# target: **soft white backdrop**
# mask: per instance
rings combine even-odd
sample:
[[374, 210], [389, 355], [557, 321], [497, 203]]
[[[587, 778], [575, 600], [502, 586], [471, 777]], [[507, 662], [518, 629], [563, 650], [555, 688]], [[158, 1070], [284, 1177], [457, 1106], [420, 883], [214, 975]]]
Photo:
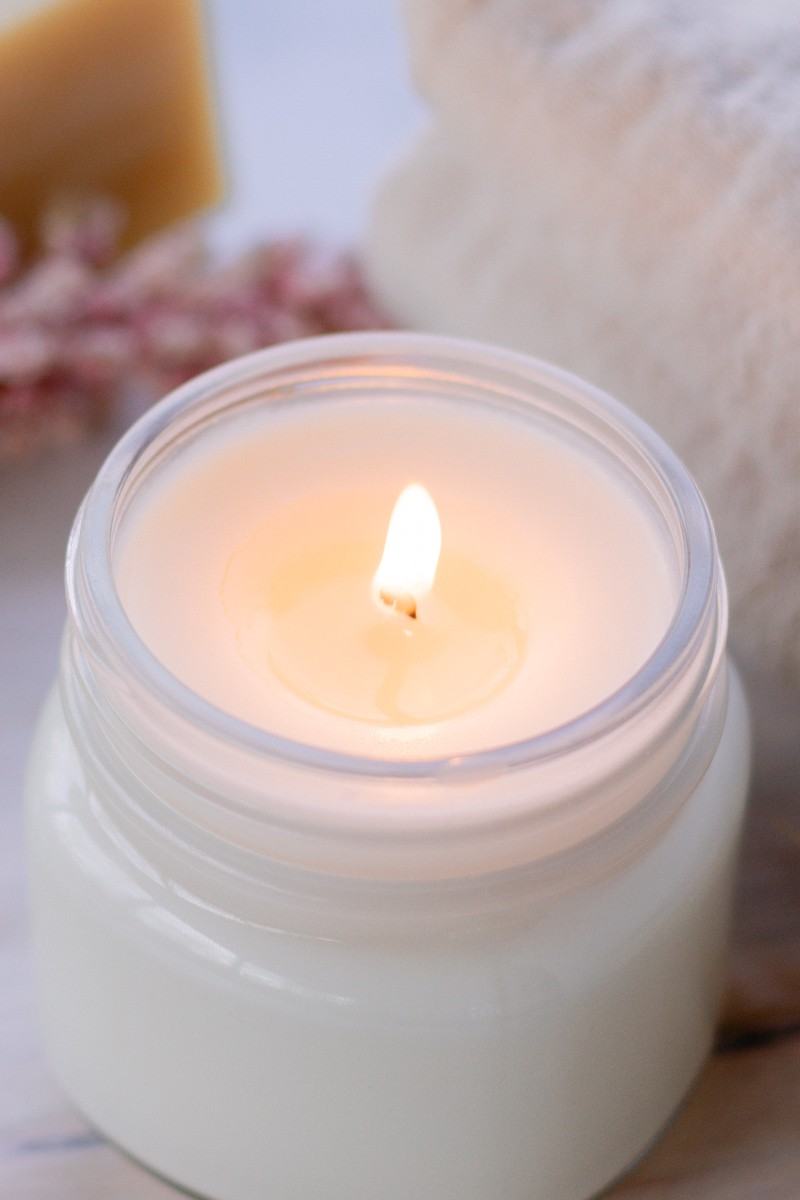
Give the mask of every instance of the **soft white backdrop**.
[[[363, 225], [374, 180], [420, 121], [421, 111], [407, 76], [402, 34], [393, 0], [211, 0], [208, 5], [222, 140], [229, 181], [229, 202], [210, 220], [214, 243], [228, 252], [277, 234], [302, 232], [336, 245], [355, 245]], [[62, 575], [64, 548], [73, 515], [111, 441], [111, 432], [84, 447], [0, 470], [0, 1196], [13, 1200], [91, 1200], [167, 1196], [174, 1193], [90, 1135], [53, 1086], [37, 1046], [27, 951], [21, 799], [26, 751], [39, 705], [53, 675], [64, 610]]]
[[331, 241], [353, 243], [363, 226], [375, 176], [404, 143], [418, 123], [421, 111], [408, 78], [405, 49], [397, 8], [391, 0], [214, 0], [208, 4], [219, 83], [220, 116], [234, 202], [215, 224], [215, 232], [225, 244], [238, 245], [271, 232], [304, 230]]

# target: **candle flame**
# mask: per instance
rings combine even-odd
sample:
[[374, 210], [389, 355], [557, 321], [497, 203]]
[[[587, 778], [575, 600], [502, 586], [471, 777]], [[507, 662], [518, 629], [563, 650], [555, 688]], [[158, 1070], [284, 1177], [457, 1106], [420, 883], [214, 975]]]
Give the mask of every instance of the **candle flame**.
[[441, 526], [436, 506], [426, 489], [418, 484], [410, 484], [399, 496], [390, 519], [383, 554], [373, 581], [374, 594], [385, 604], [412, 617], [416, 617], [418, 601], [432, 589], [441, 550]]

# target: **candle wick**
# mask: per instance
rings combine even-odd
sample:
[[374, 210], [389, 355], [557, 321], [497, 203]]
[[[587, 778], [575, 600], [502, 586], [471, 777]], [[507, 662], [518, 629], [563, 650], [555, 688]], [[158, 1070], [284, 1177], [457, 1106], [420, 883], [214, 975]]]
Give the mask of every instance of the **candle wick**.
[[381, 589], [379, 595], [382, 602], [396, 611], [413, 619], [417, 619], [417, 606], [415, 598], [410, 594], [404, 594], [396, 595], [385, 590]]

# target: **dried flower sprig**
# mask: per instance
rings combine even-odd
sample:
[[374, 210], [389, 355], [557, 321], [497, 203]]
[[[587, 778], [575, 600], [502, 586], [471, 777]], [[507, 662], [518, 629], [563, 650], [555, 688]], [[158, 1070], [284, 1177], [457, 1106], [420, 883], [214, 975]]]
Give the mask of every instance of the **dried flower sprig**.
[[330, 332], [387, 327], [388, 322], [370, 296], [352, 256], [328, 253], [301, 240], [277, 240], [258, 247], [232, 263], [215, 263], [198, 225], [181, 226], [153, 236], [119, 259], [115, 253], [123, 219], [115, 204], [102, 200], [55, 206], [42, 220], [40, 253], [32, 263], [22, 264], [13, 230], [0, 219], [0, 462], [21, 457], [47, 444], [74, 440], [90, 429], [99, 427], [115, 404], [142, 407], [196, 373], [232, 357], [280, 341]]

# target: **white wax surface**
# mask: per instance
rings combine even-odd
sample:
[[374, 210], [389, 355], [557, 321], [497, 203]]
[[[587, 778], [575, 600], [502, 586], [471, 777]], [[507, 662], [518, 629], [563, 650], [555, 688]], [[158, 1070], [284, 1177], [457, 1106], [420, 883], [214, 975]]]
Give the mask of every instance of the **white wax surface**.
[[[524, 739], [575, 718], [620, 688], [656, 649], [676, 608], [678, 587], [665, 536], [634, 487], [615, 467], [574, 438], [486, 407], [384, 396], [255, 408], [207, 431], [147, 478], [126, 512], [115, 549], [114, 570], [123, 605], [143, 641], [171, 672], [217, 707], [279, 735], [340, 751], [389, 758], [421, 758], [472, 751]], [[499, 686], [464, 710], [413, 723], [363, 720], [335, 710], [337, 686], [369, 669], [357, 650], [344, 671], [320, 658], [319, 681], [305, 677], [302, 693], [269, 667], [270, 641], [282, 635], [264, 612], [265, 661], [255, 669], [223, 591], [232, 562], [252, 540], [273, 538], [274, 552], [263, 566], [267, 581], [282, 559], [303, 551], [306, 514], [309, 544], [335, 544], [348, 536], [342, 524], [358, 525], [358, 537], [374, 543], [374, 567], [379, 562], [389, 514], [400, 491], [413, 479], [424, 484], [440, 510], [443, 553], [469, 562], [497, 584], [512, 606], [524, 638], [521, 658]], [[430, 669], [460, 676], [444, 659]], [[337, 613], [330, 613], [330, 639], [337, 643]], [[458, 642], [448, 648], [451, 664], [458, 660]]]

